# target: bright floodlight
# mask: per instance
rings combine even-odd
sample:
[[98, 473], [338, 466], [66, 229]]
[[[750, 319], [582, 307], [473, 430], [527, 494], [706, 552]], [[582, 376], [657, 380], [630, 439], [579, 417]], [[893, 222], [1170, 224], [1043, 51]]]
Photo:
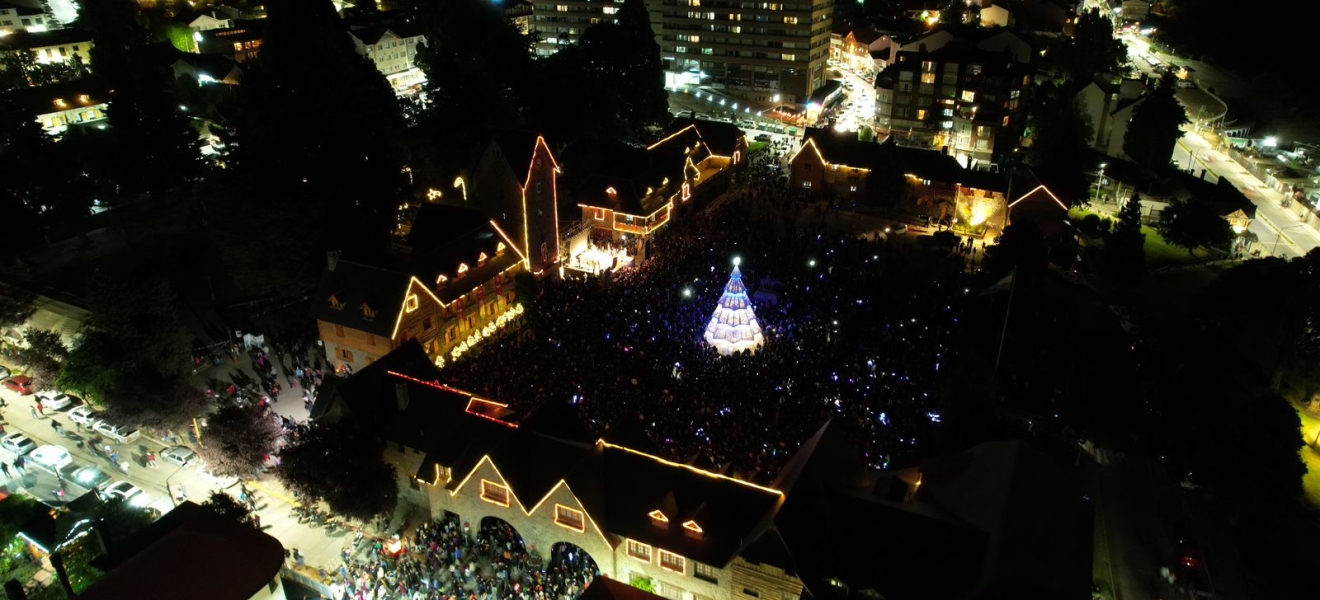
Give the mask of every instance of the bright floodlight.
[[740, 266], [741, 261], [741, 257], [734, 257], [733, 260], [733, 265], [736, 267]]
[[704, 335], [704, 340], [722, 355], [729, 355], [742, 351], [755, 351], [765, 342], [738, 267], [735, 260], [735, 265]]
[[1269, 136], [1264, 139], [1262, 144], [1266, 147], [1276, 147], [1278, 142], [1277, 137], [1273, 136]]

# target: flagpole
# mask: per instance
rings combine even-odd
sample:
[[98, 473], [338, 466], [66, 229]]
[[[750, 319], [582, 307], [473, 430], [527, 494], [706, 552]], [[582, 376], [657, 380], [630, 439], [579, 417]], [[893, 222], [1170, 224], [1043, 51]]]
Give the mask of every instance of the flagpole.
[[1000, 363], [1006, 335], [1016, 283], [1016, 273], [1017, 269], [1016, 266], [1011, 274], [1010, 285], [1010, 294], [1005, 314], [1003, 326], [997, 352], [995, 367], [995, 372], [998, 373]]

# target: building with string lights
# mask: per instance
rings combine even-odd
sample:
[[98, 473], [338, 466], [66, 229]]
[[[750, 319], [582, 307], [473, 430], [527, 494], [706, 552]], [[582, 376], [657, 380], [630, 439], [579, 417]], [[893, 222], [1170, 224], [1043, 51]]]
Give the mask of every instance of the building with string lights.
[[400, 475], [400, 500], [427, 510], [434, 519], [456, 519], [466, 531], [510, 531], [535, 559], [570, 551], [595, 564], [603, 576], [650, 590], [672, 600], [742, 600], [815, 598], [974, 599], [1011, 596], [1027, 598], [1085, 598], [1091, 587], [1091, 509], [1059, 467], [1020, 441], [987, 443], [953, 456], [926, 460], [905, 469], [877, 472], [863, 468], [856, 449], [840, 428], [827, 422], [803, 443], [773, 482], [754, 482], [664, 457], [642, 423], [628, 419], [596, 435], [586, 431], [574, 405], [551, 403], [524, 414], [501, 402], [449, 387], [418, 342], [409, 342], [348, 378], [328, 377], [311, 412], [313, 421], [353, 419], [387, 441], [385, 457]]

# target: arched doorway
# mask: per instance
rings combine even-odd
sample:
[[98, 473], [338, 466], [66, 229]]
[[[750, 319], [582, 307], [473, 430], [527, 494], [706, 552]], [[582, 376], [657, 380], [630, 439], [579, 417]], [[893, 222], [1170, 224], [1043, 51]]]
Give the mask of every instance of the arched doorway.
[[522, 554], [526, 549], [523, 538], [513, 525], [499, 517], [487, 516], [480, 521], [480, 532], [484, 539], [494, 547], [499, 548], [511, 553]]
[[558, 542], [551, 547], [546, 567], [547, 589], [556, 592], [556, 596], [565, 595], [576, 597], [596, 577], [600, 575], [600, 570], [596, 562], [585, 549], [570, 542]]

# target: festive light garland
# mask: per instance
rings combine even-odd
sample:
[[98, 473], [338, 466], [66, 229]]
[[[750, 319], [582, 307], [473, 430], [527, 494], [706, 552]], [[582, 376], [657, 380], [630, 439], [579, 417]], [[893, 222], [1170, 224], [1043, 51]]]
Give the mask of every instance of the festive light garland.
[[[460, 356], [473, 348], [483, 340], [493, 335], [498, 331], [523, 314], [525, 310], [523, 304], [519, 303], [510, 307], [493, 320], [480, 329], [473, 332], [450, 351], [450, 360], [457, 360]], [[441, 355], [436, 357], [435, 364], [437, 368], [443, 368], [447, 363], [445, 357]]]

